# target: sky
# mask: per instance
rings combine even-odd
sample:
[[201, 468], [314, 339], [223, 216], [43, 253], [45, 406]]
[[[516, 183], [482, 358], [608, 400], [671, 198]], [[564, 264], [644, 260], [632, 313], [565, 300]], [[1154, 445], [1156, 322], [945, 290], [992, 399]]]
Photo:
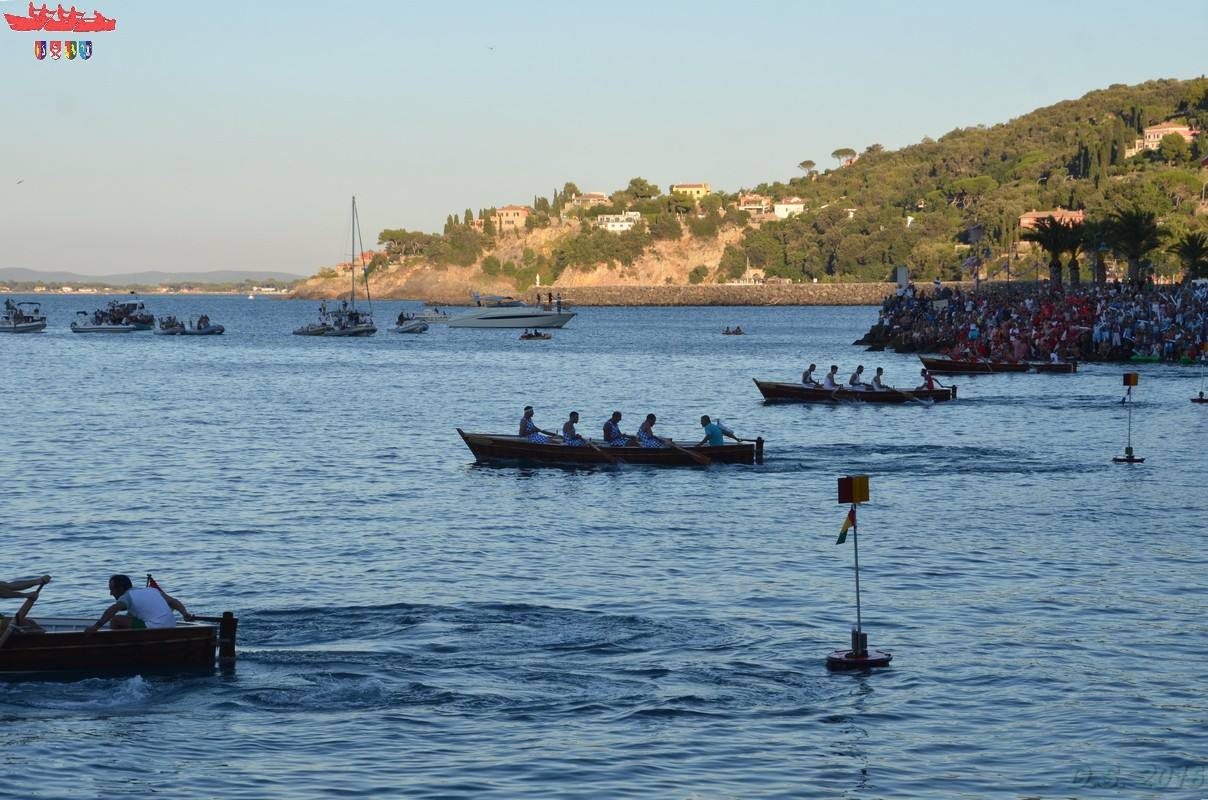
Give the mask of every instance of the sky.
[[[386, 227], [439, 231], [448, 213], [530, 201], [573, 181], [584, 191], [613, 191], [639, 175], [655, 183], [706, 182], [728, 191], [794, 175], [803, 158], [827, 167], [836, 147], [902, 146], [961, 127], [994, 123], [1115, 83], [1198, 76], [1208, 70], [1208, 2], [1173, 0], [1152, 11], [1127, 2], [829, 2], [525, 2], [333, 2], [96, 0], [82, 7], [117, 19], [116, 31], [87, 34], [29, 33], [0, 28], [0, 266], [99, 274], [147, 270], [264, 269], [306, 275], [349, 256], [349, 199], [356, 194], [367, 245]], [[35, 39], [92, 38], [89, 61], [35, 60]], [[26, 14], [26, 0], [0, 0], [0, 12]]]

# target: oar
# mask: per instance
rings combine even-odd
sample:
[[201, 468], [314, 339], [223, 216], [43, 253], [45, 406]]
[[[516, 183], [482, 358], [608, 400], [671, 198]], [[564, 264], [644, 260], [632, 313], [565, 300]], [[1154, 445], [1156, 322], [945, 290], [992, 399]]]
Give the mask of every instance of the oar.
[[615, 457], [605, 451], [598, 446], [590, 439], [585, 439], [588, 446], [593, 450], [605, 458], [610, 464], [617, 465], [623, 463], [621, 459]]
[[918, 403], [929, 406], [934, 404], [934, 400], [930, 398], [923, 399], [918, 397], [911, 393], [898, 389], [895, 387], [889, 387], [894, 391]]
[[669, 439], [662, 440], [670, 447], [686, 454], [701, 465], [708, 466], [712, 464], [712, 459], [701, 453], [693, 451], [678, 445]]

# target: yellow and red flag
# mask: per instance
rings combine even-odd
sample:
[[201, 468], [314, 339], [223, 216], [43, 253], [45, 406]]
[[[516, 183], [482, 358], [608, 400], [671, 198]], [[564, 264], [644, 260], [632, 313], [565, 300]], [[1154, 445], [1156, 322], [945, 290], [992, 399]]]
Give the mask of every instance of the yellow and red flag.
[[837, 545], [845, 542], [848, 530], [856, 524], [856, 507], [853, 505], [846, 516], [836, 543]]

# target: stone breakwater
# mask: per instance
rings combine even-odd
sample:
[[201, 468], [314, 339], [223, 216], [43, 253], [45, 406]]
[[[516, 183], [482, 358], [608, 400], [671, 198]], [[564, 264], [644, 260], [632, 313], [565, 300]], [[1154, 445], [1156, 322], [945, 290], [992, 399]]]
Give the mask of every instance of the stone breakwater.
[[[766, 306], [789, 305], [879, 305], [897, 288], [893, 283], [843, 283], [748, 285], [720, 285], [604, 286], [532, 287], [523, 291], [499, 291], [534, 303], [538, 287], [544, 300], [549, 293], [560, 294], [566, 303], [576, 306]], [[469, 301], [468, 292], [428, 291], [422, 292], [392, 291], [390, 286], [380, 291], [374, 286], [374, 298], [424, 300], [437, 305], [465, 306]], [[339, 297], [346, 288], [337, 282], [317, 281], [299, 286], [291, 296], [302, 299], [330, 299]], [[484, 287], [483, 294], [493, 293]]]

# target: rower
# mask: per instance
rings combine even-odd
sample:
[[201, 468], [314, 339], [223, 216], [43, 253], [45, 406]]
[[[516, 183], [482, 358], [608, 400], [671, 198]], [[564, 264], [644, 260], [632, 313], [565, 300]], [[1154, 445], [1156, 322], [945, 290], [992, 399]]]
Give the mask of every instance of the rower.
[[[28, 618], [28, 613], [38, 598], [42, 589], [52, 578], [48, 575], [43, 575], [37, 578], [22, 579], [6, 582], [0, 580], [0, 598], [21, 598], [25, 601], [13, 617], [10, 623], [15, 631], [23, 627], [27, 630], [37, 632], [43, 629], [33, 620]], [[5, 627], [0, 627], [0, 642], [4, 641]], [[33, 591], [23, 593], [21, 589], [30, 589], [36, 587]]]
[[732, 334], [732, 330], [728, 325], [723, 331], [723, 335], [730, 335]]
[[604, 423], [603, 428], [604, 438], [608, 445], [614, 447], [637, 446], [637, 442], [635, 438], [625, 434], [620, 429], [619, 424], [622, 418], [622, 413], [618, 411], [614, 411], [608, 420]]
[[923, 368], [920, 372], [924, 382], [915, 390], [921, 390], [934, 391], [937, 387], [943, 389], [949, 388], [939, 383], [927, 369]]
[[874, 391], [887, 391], [891, 388], [886, 386], [882, 382], [884, 371], [883, 367], [878, 367], [871, 384]]
[[862, 381], [862, 374], [864, 369], [863, 365], [858, 365], [855, 371], [850, 377], [848, 383], [848, 388], [853, 391], [867, 391], [868, 385]]
[[832, 365], [829, 370], [825, 377], [824, 375], [823, 388], [827, 389], [836, 390], [843, 388], [837, 384], [837, 373], [838, 369], [837, 365]]
[[579, 415], [577, 411], [571, 411], [567, 419], [562, 428], [562, 436], [563, 444], [567, 446], [577, 447], [586, 446], [587, 442], [584, 437], [577, 433], [575, 426], [579, 420]]
[[660, 448], [667, 447], [667, 444], [660, 438], [653, 433], [653, 427], [656, 421], [656, 416], [653, 414], [648, 414], [642, 424], [639, 428], [636, 437], [640, 446], [648, 448]]
[[724, 439], [727, 436], [737, 442], [744, 441], [724, 427], [718, 422], [713, 422], [708, 415], [702, 415], [699, 422], [704, 430], [704, 438], [695, 446], [699, 447], [703, 446], [707, 443], [710, 447], [715, 446], [722, 446], [725, 444]]
[[808, 387], [818, 387], [821, 385], [813, 378], [813, 374], [816, 368], [815, 364], [811, 363], [802, 375], [802, 383]]
[[519, 436], [535, 443], [546, 444], [550, 441], [549, 437], [557, 435], [538, 428], [533, 421], [534, 410], [532, 406], [525, 406], [524, 412], [519, 429]]

